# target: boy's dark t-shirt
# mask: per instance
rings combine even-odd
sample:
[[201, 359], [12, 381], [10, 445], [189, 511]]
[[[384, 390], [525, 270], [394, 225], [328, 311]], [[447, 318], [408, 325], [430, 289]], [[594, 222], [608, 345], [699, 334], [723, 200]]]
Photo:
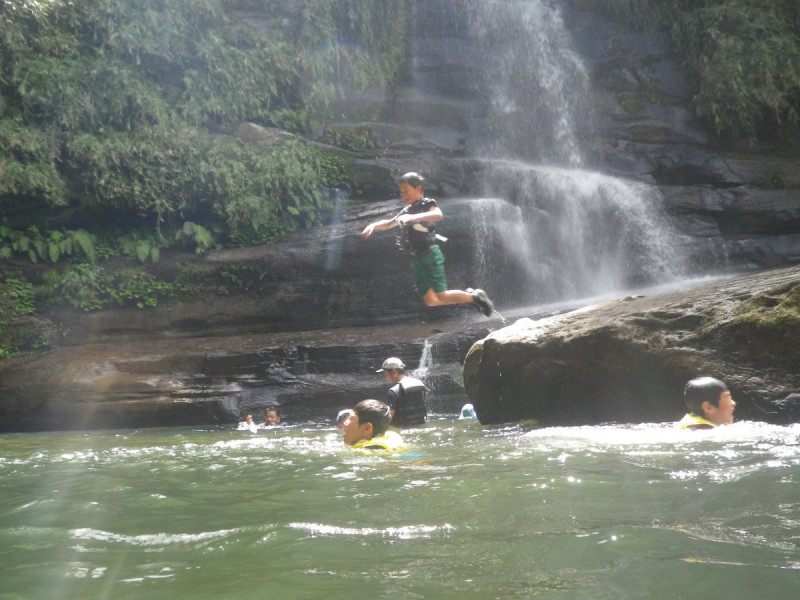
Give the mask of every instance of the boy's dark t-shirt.
[[[416, 223], [405, 227], [405, 242], [408, 253], [412, 256], [422, 256], [434, 245], [435, 227], [433, 223]], [[437, 205], [435, 200], [430, 198], [422, 198], [411, 205], [406, 206], [400, 214], [410, 214], [412, 215], [427, 212]]]

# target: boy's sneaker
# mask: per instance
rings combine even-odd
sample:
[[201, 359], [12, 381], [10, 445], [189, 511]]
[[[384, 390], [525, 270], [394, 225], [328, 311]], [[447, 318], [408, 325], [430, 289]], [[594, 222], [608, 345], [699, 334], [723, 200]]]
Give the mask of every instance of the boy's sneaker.
[[473, 290], [470, 290], [473, 300], [473, 302], [481, 313], [485, 316], [490, 317], [494, 311], [494, 305], [486, 293], [486, 292], [480, 289]]

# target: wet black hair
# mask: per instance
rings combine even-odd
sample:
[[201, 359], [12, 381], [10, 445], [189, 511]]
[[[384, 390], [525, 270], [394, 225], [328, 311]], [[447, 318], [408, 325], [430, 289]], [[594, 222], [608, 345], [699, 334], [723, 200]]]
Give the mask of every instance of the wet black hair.
[[703, 402], [708, 402], [717, 408], [722, 393], [729, 390], [724, 382], [712, 377], [703, 376], [691, 380], [686, 384], [684, 392], [684, 401], [688, 410], [692, 413], [701, 416], [703, 415], [702, 406]]
[[358, 421], [360, 425], [368, 422], [372, 424], [373, 430], [373, 436], [381, 435], [386, 432], [391, 420], [390, 406], [380, 401], [372, 399], [367, 399], [358, 403], [353, 409], [358, 417]]
[[406, 183], [412, 187], [422, 187], [425, 180], [423, 176], [415, 172], [408, 172], [401, 176], [398, 181], [398, 185], [402, 183]]

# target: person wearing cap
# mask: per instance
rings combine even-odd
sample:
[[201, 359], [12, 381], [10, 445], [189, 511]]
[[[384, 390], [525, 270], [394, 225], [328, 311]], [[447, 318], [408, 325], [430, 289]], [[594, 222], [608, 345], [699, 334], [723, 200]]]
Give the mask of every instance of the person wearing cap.
[[684, 430], [711, 429], [721, 425], [732, 424], [734, 419], [733, 415], [736, 405], [726, 384], [715, 378], [706, 376], [692, 379], [686, 384], [684, 392], [684, 402], [689, 411], [678, 424], [679, 428]]
[[366, 226], [362, 232], [364, 239], [368, 238], [377, 230], [387, 230], [398, 226], [402, 226], [405, 246], [410, 258], [418, 290], [426, 306], [439, 306], [464, 303], [471, 303], [485, 316], [491, 316], [495, 308], [485, 291], [480, 289], [448, 290], [444, 266], [444, 257], [437, 242], [440, 237], [435, 234], [435, 223], [443, 219], [443, 214], [434, 199], [424, 197], [423, 190], [424, 177], [414, 172], [403, 174], [399, 181], [399, 191], [406, 205], [394, 218], [375, 221]]
[[406, 427], [424, 424], [427, 416], [425, 404], [426, 396], [426, 387], [420, 380], [405, 374], [405, 365], [398, 357], [390, 357], [385, 360], [381, 368], [375, 372], [384, 373], [384, 378], [392, 385], [387, 394], [387, 403], [391, 410], [392, 418], [392, 425], [398, 427]]
[[346, 415], [342, 426], [343, 434], [343, 441], [350, 447], [359, 449], [396, 450], [403, 447], [403, 441], [400, 435], [393, 431], [389, 431], [388, 427], [391, 420], [391, 414], [389, 406], [382, 402], [372, 399], [368, 399], [360, 402], [353, 408], [350, 414]]

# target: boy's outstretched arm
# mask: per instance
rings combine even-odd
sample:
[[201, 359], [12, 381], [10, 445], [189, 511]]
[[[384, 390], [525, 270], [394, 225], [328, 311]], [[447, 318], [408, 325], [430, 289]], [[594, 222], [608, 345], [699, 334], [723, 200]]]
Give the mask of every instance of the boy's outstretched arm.
[[362, 235], [365, 239], [370, 237], [375, 230], [383, 230], [390, 229], [394, 227], [398, 226], [397, 216], [391, 219], [385, 219], [374, 222], [366, 226], [362, 232]]

